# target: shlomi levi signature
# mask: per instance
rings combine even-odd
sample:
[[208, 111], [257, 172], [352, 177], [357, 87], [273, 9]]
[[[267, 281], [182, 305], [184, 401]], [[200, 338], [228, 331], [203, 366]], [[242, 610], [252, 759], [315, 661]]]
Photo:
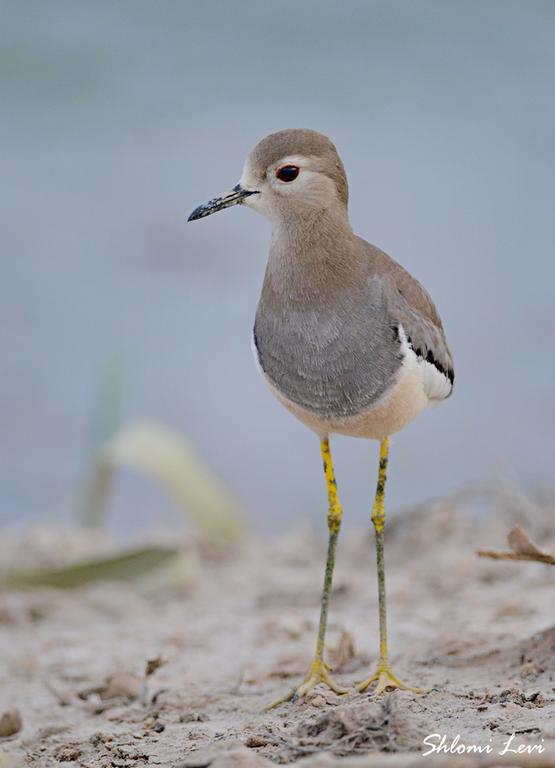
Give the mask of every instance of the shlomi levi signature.
[[[481, 745], [477, 744], [464, 744], [459, 733], [449, 742], [447, 736], [443, 734], [434, 733], [427, 736], [423, 739], [423, 746], [429, 748], [421, 753], [423, 757], [434, 753], [453, 754], [492, 754], [496, 750], [498, 755], [512, 754], [542, 754], [545, 750], [543, 744], [515, 744], [514, 742], [516, 733], [512, 733], [503, 743], [501, 747], [497, 749], [490, 743]], [[542, 737], [541, 742], [545, 741]]]

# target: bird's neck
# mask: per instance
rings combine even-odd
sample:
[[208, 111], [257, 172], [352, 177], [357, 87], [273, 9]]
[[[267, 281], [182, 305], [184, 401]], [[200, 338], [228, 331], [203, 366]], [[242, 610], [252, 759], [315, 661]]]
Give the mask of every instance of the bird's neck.
[[346, 209], [326, 209], [307, 213], [292, 214], [274, 221], [268, 262], [264, 284], [264, 291], [269, 298], [295, 303], [315, 304], [325, 300], [330, 294], [343, 289], [352, 282], [356, 271], [356, 250], [353, 246], [355, 237], [350, 225]]

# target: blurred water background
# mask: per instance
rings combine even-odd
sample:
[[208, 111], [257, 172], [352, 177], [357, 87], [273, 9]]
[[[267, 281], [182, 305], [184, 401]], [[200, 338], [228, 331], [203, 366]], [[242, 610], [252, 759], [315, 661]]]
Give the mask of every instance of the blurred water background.
[[[313, 127], [331, 136], [343, 157], [350, 179], [352, 224], [357, 232], [393, 255], [427, 286], [441, 311], [456, 361], [456, 389], [450, 402], [424, 415], [393, 440], [388, 501], [395, 509], [473, 485], [511, 485], [533, 493], [553, 484], [553, 267], [554, 31], [554, 2], [475, 1], [253, 0], [191, 2], [2, 0], [0, 4], [1, 281], [0, 521], [71, 520], [78, 506], [103, 399], [114, 400], [112, 421], [123, 424], [148, 416], [181, 430], [239, 499], [257, 529], [275, 530], [302, 519], [323, 520], [325, 497], [317, 440], [274, 401], [255, 371], [250, 348], [250, 333], [265, 264], [270, 225], [250, 210], [231, 209], [198, 224], [185, 223], [192, 208], [237, 182], [245, 155], [264, 134], [285, 127]], [[336, 468], [348, 522], [367, 521], [377, 464], [377, 445], [341, 438], [335, 441]], [[121, 476], [111, 507], [112, 525], [119, 531], [178, 524], [170, 501], [151, 482], [130, 473]]]

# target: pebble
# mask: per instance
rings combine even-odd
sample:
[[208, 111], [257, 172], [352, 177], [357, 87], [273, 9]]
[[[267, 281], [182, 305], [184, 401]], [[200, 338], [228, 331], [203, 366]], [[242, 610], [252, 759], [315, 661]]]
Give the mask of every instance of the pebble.
[[23, 723], [20, 711], [16, 708], [11, 708], [13, 709], [5, 710], [0, 716], [0, 738], [12, 736], [20, 731]]

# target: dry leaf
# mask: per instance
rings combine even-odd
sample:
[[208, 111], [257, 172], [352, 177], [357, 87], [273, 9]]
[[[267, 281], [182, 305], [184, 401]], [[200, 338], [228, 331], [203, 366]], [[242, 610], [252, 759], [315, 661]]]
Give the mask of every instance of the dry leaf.
[[543, 552], [530, 540], [530, 539], [520, 526], [516, 526], [508, 533], [508, 542], [511, 550], [517, 554], [533, 556], [533, 557], [538, 556], [541, 558], [550, 556]]
[[163, 660], [160, 656], [147, 660], [145, 670], [145, 677], [149, 677], [151, 675], [164, 664]]
[[533, 543], [520, 526], [515, 526], [509, 533], [507, 537], [511, 551], [484, 550], [477, 550], [477, 554], [482, 557], [487, 557], [491, 559], [508, 560], [521, 560], [541, 562], [548, 564], [555, 565], [555, 556], [543, 551]]
[[332, 662], [333, 667], [335, 671], [340, 670], [343, 665], [355, 657], [355, 651], [354, 640], [352, 634], [346, 630], [343, 630], [337, 645], [334, 647], [328, 649], [328, 653]]

